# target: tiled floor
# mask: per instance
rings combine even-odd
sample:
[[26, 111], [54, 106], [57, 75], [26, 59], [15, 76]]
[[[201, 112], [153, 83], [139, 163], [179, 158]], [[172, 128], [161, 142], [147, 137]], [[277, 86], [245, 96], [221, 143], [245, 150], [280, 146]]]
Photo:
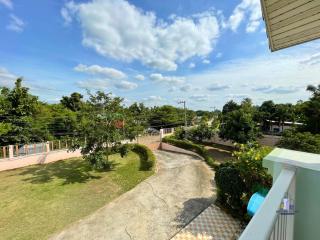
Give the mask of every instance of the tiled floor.
[[214, 205], [211, 205], [176, 235], [170, 240], [230, 240], [237, 239], [241, 231], [241, 225], [239, 221], [231, 217], [218, 207]]

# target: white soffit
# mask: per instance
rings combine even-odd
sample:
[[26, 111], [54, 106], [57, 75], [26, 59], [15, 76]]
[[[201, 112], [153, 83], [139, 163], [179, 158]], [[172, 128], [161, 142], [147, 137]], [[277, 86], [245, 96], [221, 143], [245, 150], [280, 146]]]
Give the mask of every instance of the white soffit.
[[266, 29], [269, 40], [269, 44], [271, 51], [275, 51], [320, 38], [320, 0], [261, 0], [261, 3], [263, 15], [266, 25]]

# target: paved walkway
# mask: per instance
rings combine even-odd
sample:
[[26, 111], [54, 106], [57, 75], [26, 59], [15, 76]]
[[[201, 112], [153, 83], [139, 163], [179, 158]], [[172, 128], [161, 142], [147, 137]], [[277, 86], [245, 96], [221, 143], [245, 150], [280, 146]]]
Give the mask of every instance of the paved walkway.
[[171, 238], [197, 215], [214, 202], [213, 201], [214, 190], [211, 183], [213, 173], [204, 162], [193, 156], [159, 151], [155, 152], [159, 165], [159, 170], [156, 174], [140, 184], [133, 189], [81, 221], [75, 223], [51, 238], [53, 239], [75, 239], [79, 240], [83, 239], [90, 240], [88, 239], [133, 240], [166, 240]]
[[239, 221], [233, 218], [227, 214], [218, 207], [214, 205], [212, 205], [205, 210], [189, 224], [176, 235], [171, 240], [236, 240], [240, 235], [242, 229]]

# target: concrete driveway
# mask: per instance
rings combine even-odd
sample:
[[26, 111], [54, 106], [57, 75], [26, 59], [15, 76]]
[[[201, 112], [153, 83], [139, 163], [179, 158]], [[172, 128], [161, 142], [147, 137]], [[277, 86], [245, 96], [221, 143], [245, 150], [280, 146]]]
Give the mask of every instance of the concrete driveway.
[[214, 190], [211, 183], [213, 175], [213, 171], [202, 161], [193, 156], [160, 151], [155, 152], [157, 157], [159, 170], [155, 175], [149, 178], [131, 190], [84, 219], [73, 224], [60, 233], [52, 237], [52, 239], [87, 239], [133, 240], [165, 240], [169, 239], [201, 212], [212, 203]]

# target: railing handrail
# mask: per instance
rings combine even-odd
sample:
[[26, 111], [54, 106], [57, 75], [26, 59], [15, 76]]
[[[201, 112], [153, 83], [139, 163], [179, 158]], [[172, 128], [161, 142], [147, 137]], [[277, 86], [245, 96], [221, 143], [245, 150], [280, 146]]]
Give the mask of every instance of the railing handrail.
[[272, 231], [277, 218], [277, 212], [279, 208], [280, 204], [282, 200], [289, 188], [292, 182], [295, 177], [295, 169], [282, 169], [282, 170], [265, 199], [263, 203], [259, 209], [253, 217], [243, 232], [238, 240], [249, 240], [253, 239], [253, 235], [255, 240], [264, 240], [269, 239], [270, 235]]

